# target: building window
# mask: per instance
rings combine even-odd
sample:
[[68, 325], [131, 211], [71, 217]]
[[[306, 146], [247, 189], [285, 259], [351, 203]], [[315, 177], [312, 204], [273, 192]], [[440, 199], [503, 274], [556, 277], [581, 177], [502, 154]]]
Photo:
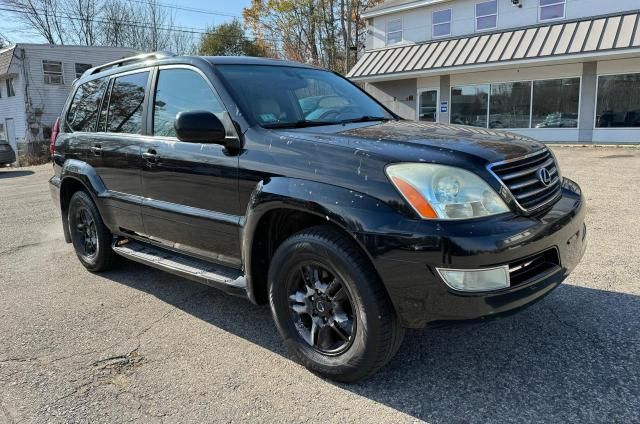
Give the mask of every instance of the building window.
[[451, 123], [481, 127], [487, 127], [488, 101], [490, 84], [482, 84], [480, 85], [474, 85], [457, 87], [453, 87], [451, 91]]
[[454, 87], [451, 91], [451, 123], [475, 126], [485, 128], [505, 128], [509, 129], [528, 128], [576, 128], [578, 124], [578, 115], [580, 83], [580, 78], [566, 78], [562, 79], [485, 84]]
[[92, 68], [92, 64], [75, 63], [75, 70], [76, 78], [79, 79], [84, 73], [86, 71], [91, 68]]
[[629, 127], [640, 128], [640, 73], [635, 74], [600, 76], [598, 80], [597, 106], [596, 115], [596, 128], [627, 128]]
[[11, 97], [15, 96], [15, 91], [13, 82], [13, 78], [10, 78], [5, 80], [6, 81], [6, 85], [7, 97]]
[[539, 0], [539, 21], [546, 21], [550, 20], [561, 19], [565, 17], [565, 6], [566, 0]]
[[578, 124], [578, 113], [580, 93], [580, 78], [567, 78], [561, 79], [533, 81], [532, 127], [537, 128], [577, 128]]
[[433, 37], [443, 37], [451, 34], [452, 9], [444, 10], [433, 12], [432, 16], [433, 22]]
[[515, 82], [491, 84], [489, 125], [490, 128], [530, 128], [531, 99], [531, 81], [524, 82]]
[[476, 18], [476, 30], [479, 31], [493, 29], [497, 27], [497, 0], [490, 0], [492, 1], [487, 1], [476, 4], [475, 8]]
[[43, 60], [44, 83], [51, 85], [64, 85], [62, 62], [56, 61]]
[[392, 44], [399, 43], [403, 41], [403, 26], [402, 19], [394, 19], [396, 20], [391, 20], [387, 22], [387, 31], [386, 44]]

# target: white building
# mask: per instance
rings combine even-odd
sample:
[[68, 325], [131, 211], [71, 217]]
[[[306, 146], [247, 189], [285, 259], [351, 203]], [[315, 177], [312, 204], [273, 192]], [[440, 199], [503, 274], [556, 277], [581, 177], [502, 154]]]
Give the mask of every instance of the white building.
[[365, 84], [366, 90], [404, 118], [466, 124], [480, 127], [505, 128], [545, 141], [576, 142], [640, 142], [640, 0], [389, 0], [363, 14], [367, 21], [367, 49], [348, 75], [352, 80]]
[[0, 51], [0, 139], [9, 141], [17, 152], [17, 143], [48, 140], [53, 124], [61, 111], [74, 81], [86, 70], [94, 66], [136, 54], [136, 50], [123, 48], [26, 44], [18, 44]]

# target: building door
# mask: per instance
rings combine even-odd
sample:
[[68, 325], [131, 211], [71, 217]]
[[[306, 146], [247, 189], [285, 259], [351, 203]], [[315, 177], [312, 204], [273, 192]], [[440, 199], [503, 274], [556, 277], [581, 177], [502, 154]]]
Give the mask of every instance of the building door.
[[438, 103], [439, 91], [436, 89], [427, 89], [418, 91], [418, 100], [417, 119], [420, 121], [433, 122], [437, 122], [438, 118]]
[[13, 118], [7, 118], [5, 121], [7, 140], [13, 149], [16, 154], [16, 158], [17, 156], [17, 145], [15, 129], [15, 123]]

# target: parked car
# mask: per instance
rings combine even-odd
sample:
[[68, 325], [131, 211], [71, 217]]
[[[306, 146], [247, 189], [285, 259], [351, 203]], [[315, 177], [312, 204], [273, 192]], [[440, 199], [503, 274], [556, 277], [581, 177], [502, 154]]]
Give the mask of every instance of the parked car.
[[14, 151], [10, 144], [6, 141], [0, 140], [0, 166], [5, 166], [15, 162], [16, 160], [16, 156]]
[[[544, 297], [561, 283], [580, 261], [585, 247], [585, 202], [578, 185], [562, 175], [552, 152], [538, 142], [505, 132], [402, 120], [355, 85], [335, 73], [297, 63], [255, 58], [217, 57], [183, 57], [154, 53], [90, 69], [77, 81], [52, 136], [54, 171], [50, 184], [54, 201], [61, 209], [64, 234], [89, 272], [108, 271], [119, 255], [244, 297], [258, 304], [268, 303], [277, 329], [294, 356], [315, 373], [340, 381], [355, 382], [372, 374], [392, 358], [400, 346], [406, 328], [487, 318], [515, 311]], [[304, 101], [304, 97], [329, 96], [330, 102]], [[323, 109], [320, 118], [313, 119], [312, 103]]]

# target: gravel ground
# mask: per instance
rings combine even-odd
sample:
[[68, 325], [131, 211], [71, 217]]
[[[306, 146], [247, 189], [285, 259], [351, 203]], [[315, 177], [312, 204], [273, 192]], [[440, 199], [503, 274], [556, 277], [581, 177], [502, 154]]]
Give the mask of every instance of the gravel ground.
[[637, 208], [640, 203], [640, 148], [557, 147], [556, 151], [564, 173], [582, 185], [588, 201], [589, 248], [583, 261], [566, 283], [544, 300], [515, 316], [482, 324], [446, 329], [409, 331], [397, 358], [372, 378], [358, 385], [340, 385], [318, 378], [286, 356], [266, 308], [131, 262], [110, 273], [93, 275], [83, 270], [70, 245], [64, 244], [58, 214], [53, 207], [46, 182], [51, 173], [50, 165], [0, 172], [0, 422], [199, 422], [222, 421], [301, 422], [402, 422], [425, 421], [435, 423], [478, 422], [640, 422], [640, 230]]

